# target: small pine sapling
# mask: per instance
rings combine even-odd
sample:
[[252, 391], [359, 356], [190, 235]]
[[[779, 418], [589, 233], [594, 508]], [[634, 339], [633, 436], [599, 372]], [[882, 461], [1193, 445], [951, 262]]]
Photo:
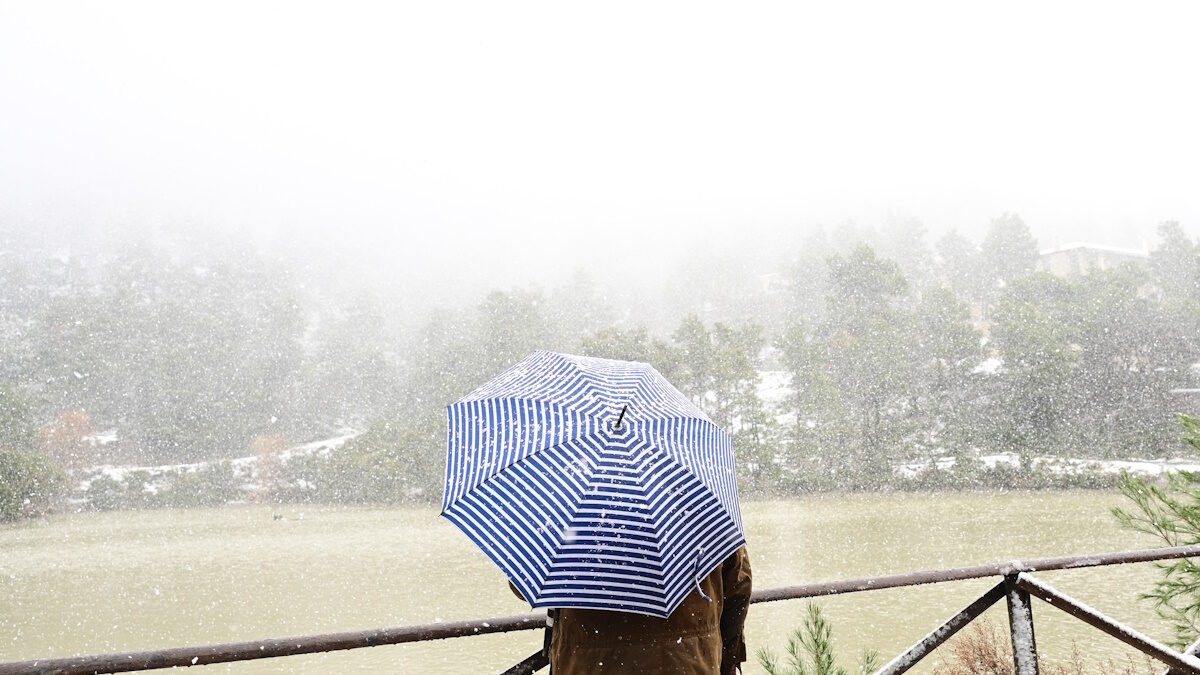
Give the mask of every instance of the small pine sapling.
[[[850, 675], [845, 669], [837, 666], [832, 641], [832, 628], [817, 605], [809, 603], [806, 608], [807, 614], [802, 626], [789, 635], [787, 645], [788, 663], [784, 665], [780, 663], [778, 654], [767, 648], [761, 648], [757, 654], [760, 665], [771, 675]], [[865, 675], [875, 672], [880, 665], [877, 653], [869, 649], [859, 659], [858, 675]]]

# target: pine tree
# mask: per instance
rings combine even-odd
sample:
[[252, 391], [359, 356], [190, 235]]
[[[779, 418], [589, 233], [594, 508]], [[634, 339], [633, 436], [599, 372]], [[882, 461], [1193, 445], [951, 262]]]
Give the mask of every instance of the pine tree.
[[[1182, 471], [1168, 473], [1166, 486], [1160, 486], [1149, 478], [1123, 474], [1119, 485], [1121, 493], [1132, 505], [1128, 507], [1115, 507], [1111, 512], [1123, 527], [1152, 535], [1170, 546], [1182, 546], [1200, 543], [1200, 473]], [[1152, 602], [1158, 614], [1171, 623], [1173, 630], [1172, 646], [1181, 650], [1189, 646], [1200, 634], [1200, 565], [1188, 558], [1156, 564], [1162, 575], [1153, 590], [1140, 596]], [[1195, 452], [1200, 453], [1200, 418], [1181, 414], [1180, 419], [1184, 429], [1183, 439]]]

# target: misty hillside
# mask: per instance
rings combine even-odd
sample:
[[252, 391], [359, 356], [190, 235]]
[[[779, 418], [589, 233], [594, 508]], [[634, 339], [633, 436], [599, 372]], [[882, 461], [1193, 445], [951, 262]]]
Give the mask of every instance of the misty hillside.
[[[352, 428], [367, 432], [347, 445], [338, 500], [430, 498], [443, 470], [444, 406], [537, 348], [650, 362], [734, 435], [740, 470], [749, 493], [880, 486], [895, 483], [897, 467], [984, 454], [1109, 459], [1172, 457], [1181, 453], [1175, 416], [1200, 402], [1200, 247], [1175, 224], [1164, 224], [1150, 252], [1089, 245], [1043, 250], [1021, 219], [1009, 214], [992, 221], [979, 241], [952, 232], [929, 244], [920, 223], [838, 237], [814, 230], [800, 247], [777, 250], [776, 264], [745, 265], [738, 257], [663, 261], [680, 272], [631, 302], [610, 285], [579, 271], [560, 284], [484, 291], [469, 301], [425, 310], [411, 292], [383, 285], [342, 288], [298, 259], [267, 255], [256, 245], [232, 238], [155, 236], [81, 247], [9, 233], [0, 242], [0, 325], [5, 336], [2, 379], [6, 408], [36, 450], [68, 474], [99, 465], [187, 464], [266, 454]], [[296, 465], [290, 471], [322, 476], [334, 468]], [[88, 442], [103, 431], [116, 442]]]

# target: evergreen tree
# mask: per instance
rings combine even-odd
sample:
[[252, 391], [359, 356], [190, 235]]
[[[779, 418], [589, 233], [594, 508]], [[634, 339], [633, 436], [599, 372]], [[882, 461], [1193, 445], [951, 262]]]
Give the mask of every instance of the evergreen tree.
[[682, 382], [682, 352], [677, 346], [656, 337], [652, 337], [646, 327], [640, 327], [626, 329], [617, 327], [601, 328], [580, 341], [579, 353], [584, 356], [643, 362], [650, 364], [671, 383]]
[[783, 317], [788, 324], [816, 324], [823, 318], [826, 305], [825, 300], [828, 294], [828, 270], [826, 260], [834, 251], [823, 229], [817, 228], [806, 237], [795, 258], [788, 266], [787, 276], [790, 281], [789, 301]]
[[1162, 456], [1176, 444], [1174, 415], [1178, 402], [1170, 390], [1188, 385], [1188, 365], [1200, 356], [1191, 346], [1192, 337], [1172, 314], [1140, 293], [1147, 283], [1144, 271], [1131, 265], [1112, 270], [1094, 271], [1071, 282], [1073, 295], [1059, 320], [1070, 329], [1069, 339], [1075, 354], [1066, 422], [1072, 430], [1072, 444], [1090, 454], [1109, 456]]
[[483, 357], [478, 360], [479, 368], [476, 380], [480, 384], [539, 349], [555, 349], [559, 343], [559, 336], [547, 313], [547, 304], [541, 292], [534, 290], [515, 289], [507, 292], [497, 291], [490, 292], [477, 309], [474, 336], [477, 353]]
[[896, 262], [878, 257], [869, 246], [861, 245], [846, 257], [836, 256], [829, 259], [830, 289], [826, 321], [820, 330], [829, 351], [831, 378], [840, 398], [852, 414], [852, 424], [844, 429], [842, 435], [853, 453], [846, 468], [850, 473], [849, 484], [864, 486], [875, 485], [890, 478], [890, 459], [903, 432], [906, 420], [898, 410], [911, 377], [904, 337], [910, 329], [907, 316], [896, 303], [907, 293], [908, 285]]
[[401, 354], [395, 345], [402, 338], [388, 329], [385, 312], [375, 297], [361, 295], [354, 299], [326, 309], [320, 321], [309, 330], [309, 348], [305, 350], [300, 377], [295, 380], [291, 392], [293, 416], [301, 433], [328, 433], [347, 426], [363, 430], [370, 421], [393, 415], [403, 389]]
[[927, 232], [923, 223], [914, 217], [894, 217], [889, 219], [878, 249], [880, 256], [896, 261], [902, 274], [909, 283], [911, 290], [915, 290], [926, 283], [933, 271], [933, 259], [926, 241]]
[[798, 486], [828, 486], [838, 471], [846, 468], [852, 456], [844, 436], [846, 410], [842, 410], [838, 392], [831, 375], [828, 344], [802, 325], [792, 324], [778, 342], [783, 368], [790, 374], [790, 392], [787, 403], [789, 414], [792, 418], [791, 432], [786, 438], [785, 482]]
[[1034, 270], [1039, 256], [1037, 243], [1027, 225], [1016, 214], [1006, 213], [992, 220], [980, 248], [981, 289], [983, 296], [985, 316], [990, 315], [991, 305], [1004, 287]]
[[935, 287], [925, 291], [918, 305], [914, 308], [911, 333], [906, 342], [912, 371], [912, 383], [909, 389], [909, 414], [913, 417], [917, 444], [924, 448], [962, 448], [972, 446], [976, 436], [974, 429], [978, 422], [974, 369], [982, 358], [981, 337], [972, 325], [968, 306], [947, 288]]
[[[1119, 488], [1128, 505], [1112, 509], [1113, 516], [1124, 527], [1151, 535], [1170, 547], [1200, 544], [1200, 473], [1180, 471], [1168, 473], [1166, 486], [1159, 486], [1153, 479], [1123, 474]], [[1162, 575], [1152, 590], [1140, 597], [1151, 601], [1159, 615], [1171, 623], [1173, 630], [1172, 646], [1182, 651], [1195, 641], [1200, 632], [1200, 565], [1187, 558], [1157, 565]], [[1181, 414], [1180, 419], [1184, 429], [1183, 440], [1194, 452], [1200, 453], [1200, 418]]]
[[138, 451], [137, 461], [176, 462], [235, 455], [245, 451], [254, 437], [286, 425], [287, 396], [298, 369], [302, 323], [298, 301], [289, 276], [242, 249], [189, 252], [176, 258], [149, 247], [133, 247], [103, 269], [96, 283], [85, 291], [54, 297], [36, 320], [40, 336], [34, 370], [28, 376], [36, 383], [39, 408], [48, 417], [70, 409], [83, 409], [98, 423], [118, 425], [124, 446]]
[[992, 281], [1009, 282], [1033, 271], [1039, 256], [1038, 246], [1029, 228], [1018, 215], [1010, 213], [1006, 213], [992, 220], [981, 245], [981, 259], [990, 275]]
[[1158, 246], [1151, 252], [1150, 261], [1155, 283], [1167, 297], [1175, 299], [1186, 299], [1200, 304], [1200, 243], [1191, 241], [1177, 221], [1168, 221], [1159, 225], [1158, 230], [1160, 241]]
[[64, 476], [46, 455], [37, 450], [35, 443], [35, 423], [28, 403], [10, 387], [0, 386], [0, 522], [11, 521], [24, 516], [35, 515], [47, 510], [59, 496], [63, 488]]
[[981, 254], [976, 245], [955, 230], [951, 230], [938, 240], [935, 246], [937, 256], [936, 275], [941, 284], [947, 287], [959, 297], [977, 305], [984, 301], [988, 283], [981, 273]]
[[908, 344], [914, 328], [912, 311], [906, 306], [908, 283], [896, 262], [878, 257], [870, 246], [860, 245], [846, 256], [834, 255], [827, 260], [829, 284], [824, 320], [812, 329], [794, 323], [778, 341], [784, 366], [791, 376], [791, 412], [796, 416], [788, 444], [789, 466], [796, 470], [795, 481], [801, 485], [835, 484], [844, 487], [876, 487], [891, 480], [891, 464], [902, 452], [902, 441], [919, 424], [910, 413], [913, 403], [910, 396], [916, 353]]
[[993, 412], [989, 417], [993, 425], [991, 431], [994, 441], [1000, 448], [1025, 453], [1057, 449], [1063, 439], [1063, 426], [1070, 408], [1070, 380], [1077, 352], [1071, 348], [1069, 327], [1063, 320], [1063, 306], [1071, 301], [1069, 283], [1044, 273], [1014, 282], [1005, 288], [997, 306], [991, 331], [993, 344], [1003, 363], [1003, 372], [991, 382], [995, 391], [991, 392]]
[[[818, 605], [811, 603], [806, 606], [806, 614], [803, 624], [789, 636], [787, 646], [788, 664], [781, 664], [777, 655], [769, 648], [761, 648], [758, 652], [759, 663], [769, 675], [849, 675], [848, 671], [838, 665], [833, 645], [832, 627], [824, 616]], [[880, 666], [877, 653], [873, 650], [868, 650], [861, 655], [856, 673], [863, 675], [875, 672]]]

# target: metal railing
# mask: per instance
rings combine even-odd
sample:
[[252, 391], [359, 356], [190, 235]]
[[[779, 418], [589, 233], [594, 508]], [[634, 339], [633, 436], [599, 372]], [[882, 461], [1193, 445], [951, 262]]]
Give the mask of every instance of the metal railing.
[[[877, 675], [902, 674], [1001, 599], [1007, 599], [1016, 675], [1037, 675], [1038, 663], [1030, 597], [1039, 598], [1169, 666], [1168, 674], [1200, 675], [1200, 640], [1185, 652], [1178, 652], [1031, 577], [1033, 572], [1072, 569], [1200, 556], [1200, 545], [1012, 561], [991, 564], [767, 589], [753, 593], [751, 603], [771, 602], [1000, 576], [1003, 580], [882, 668]], [[0, 663], [0, 675], [83, 675], [124, 672], [250, 660], [544, 628], [547, 619], [545, 613], [530, 613], [505, 617], [200, 646]], [[546, 656], [541, 649], [506, 671], [504, 675], [521, 675], [538, 671], [546, 665]]]

